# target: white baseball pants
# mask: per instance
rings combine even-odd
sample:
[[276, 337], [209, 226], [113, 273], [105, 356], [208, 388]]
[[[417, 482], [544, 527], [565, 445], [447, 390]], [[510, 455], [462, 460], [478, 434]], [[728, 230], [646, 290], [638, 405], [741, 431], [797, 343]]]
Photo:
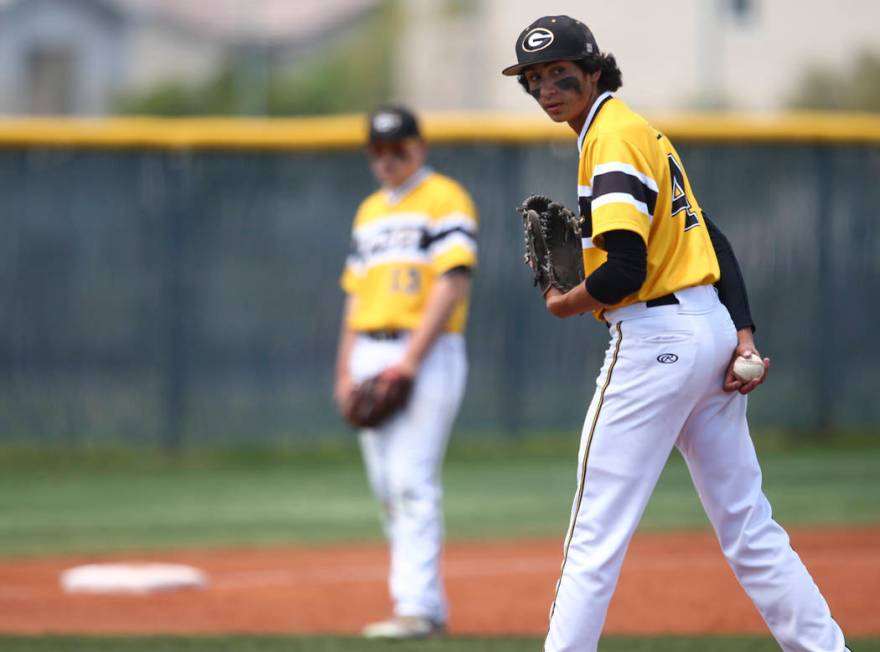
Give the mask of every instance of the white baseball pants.
[[684, 456], [696, 489], [731, 568], [785, 652], [843, 652], [845, 639], [827, 604], [779, 524], [774, 521], [761, 485], [761, 472], [746, 421], [747, 397], [722, 391], [722, 381], [736, 344], [735, 328], [711, 285], [675, 292], [681, 304], [648, 308], [642, 303], [608, 312], [611, 340], [585, 420], [580, 446], [577, 491], [564, 547], [564, 558], [544, 651], [595, 651], [627, 547], [674, 445]]
[[[464, 337], [459, 334], [444, 334], [439, 337], [421, 365], [410, 401], [404, 410], [376, 429], [363, 430], [359, 438], [371, 488], [383, 507], [383, 524], [390, 547], [390, 564], [389, 587], [396, 615], [426, 617], [445, 624], [447, 618], [447, 606], [440, 573], [440, 564], [443, 534], [441, 467], [452, 426], [462, 398], [467, 374], [467, 366]], [[353, 381], [362, 380], [399, 361], [403, 355], [408, 340], [378, 341], [360, 335], [352, 352], [351, 370]]]

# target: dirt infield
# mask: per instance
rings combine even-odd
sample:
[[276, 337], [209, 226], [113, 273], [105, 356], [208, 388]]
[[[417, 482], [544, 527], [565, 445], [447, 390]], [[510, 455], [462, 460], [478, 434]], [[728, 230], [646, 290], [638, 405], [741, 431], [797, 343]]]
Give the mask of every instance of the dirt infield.
[[[59, 587], [59, 573], [75, 564], [123, 559], [118, 556], [0, 561], [0, 633], [355, 633], [367, 621], [387, 616], [389, 606], [385, 583], [387, 555], [382, 545], [288, 549], [214, 550], [138, 555], [136, 560], [176, 562], [195, 565], [210, 574], [211, 584], [206, 590], [135, 596], [65, 595]], [[607, 620], [607, 632], [634, 634], [766, 633], [766, 628], [726, 565], [711, 534], [638, 534], [632, 545]], [[454, 634], [543, 634], [561, 556], [561, 541], [454, 542], [447, 547], [444, 568], [452, 610], [450, 628]], [[792, 533], [793, 542], [831, 604], [834, 613], [849, 636], [878, 635], [880, 626], [872, 600], [880, 593], [880, 528], [802, 530]]]

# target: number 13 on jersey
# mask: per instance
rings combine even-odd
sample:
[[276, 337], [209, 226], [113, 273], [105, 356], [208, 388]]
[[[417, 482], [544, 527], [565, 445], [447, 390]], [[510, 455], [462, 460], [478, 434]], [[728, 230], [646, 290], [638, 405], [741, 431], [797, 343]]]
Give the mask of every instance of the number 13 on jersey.
[[391, 271], [391, 290], [394, 292], [401, 292], [407, 294], [415, 294], [419, 293], [421, 286], [421, 278], [419, 269], [412, 267], [403, 268], [398, 266]]

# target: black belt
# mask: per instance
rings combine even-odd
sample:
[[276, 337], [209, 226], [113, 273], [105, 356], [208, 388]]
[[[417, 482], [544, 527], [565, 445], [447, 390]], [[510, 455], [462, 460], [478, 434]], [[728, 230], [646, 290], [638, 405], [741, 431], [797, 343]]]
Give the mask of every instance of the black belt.
[[649, 300], [646, 303], [646, 307], [650, 308], [655, 307], [667, 305], [674, 305], [680, 303], [674, 293], [671, 293], [666, 295]]
[[382, 330], [364, 331], [364, 335], [371, 339], [379, 341], [391, 341], [401, 339], [409, 331], [401, 330], [394, 330], [388, 329], [386, 330]]
[[[674, 293], [670, 293], [647, 301], [645, 307], [650, 308], [667, 305], [676, 305], [680, 303]], [[606, 319], [605, 323], [610, 329], [610, 324]]]

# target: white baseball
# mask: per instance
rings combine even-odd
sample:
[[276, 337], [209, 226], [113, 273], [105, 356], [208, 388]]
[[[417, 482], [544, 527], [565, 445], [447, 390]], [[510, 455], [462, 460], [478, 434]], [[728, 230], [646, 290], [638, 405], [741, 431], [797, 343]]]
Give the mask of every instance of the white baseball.
[[735, 360], [733, 366], [733, 373], [736, 378], [743, 382], [749, 382], [762, 377], [764, 373], [765, 369], [763, 361], [760, 357], [755, 356], [749, 357], [738, 356]]

